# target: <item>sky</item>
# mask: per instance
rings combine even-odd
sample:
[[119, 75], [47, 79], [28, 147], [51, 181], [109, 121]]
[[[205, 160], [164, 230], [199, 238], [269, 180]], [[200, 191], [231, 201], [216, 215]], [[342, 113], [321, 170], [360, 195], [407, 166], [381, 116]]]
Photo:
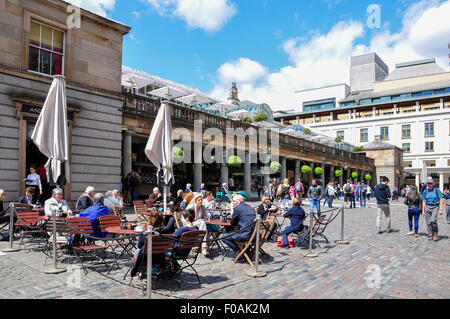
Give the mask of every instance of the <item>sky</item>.
[[295, 91], [349, 82], [349, 68], [351, 56], [376, 52], [392, 71], [398, 63], [435, 57], [440, 66], [449, 72], [450, 14], [450, 1], [434, 0], [381, 0], [377, 1], [355, 0], [124, 0], [69, 0], [68, 2], [133, 27], [123, 40], [123, 64], [168, 79], [191, 86], [219, 100], [226, 100], [232, 82], [237, 82], [240, 99], [269, 104], [273, 110], [285, 110], [299, 107]]

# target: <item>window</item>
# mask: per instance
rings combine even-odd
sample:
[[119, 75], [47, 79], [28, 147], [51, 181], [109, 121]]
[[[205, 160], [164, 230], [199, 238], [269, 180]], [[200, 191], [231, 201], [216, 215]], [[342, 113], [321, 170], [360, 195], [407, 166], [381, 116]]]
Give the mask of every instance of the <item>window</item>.
[[384, 140], [388, 140], [389, 138], [389, 127], [381, 127], [381, 133], [380, 131], [381, 139]]
[[360, 141], [363, 142], [367, 142], [368, 140], [368, 129], [366, 128], [362, 128], [364, 129], [360, 129]]
[[430, 141], [432, 142], [425, 142], [425, 151], [428, 152], [434, 151], [434, 142]]
[[337, 131], [337, 137], [340, 137], [343, 141], [344, 139], [344, 131]]
[[402, 146], [404, 152], [409, 153], [411, 151], [410, 148], [410, 143], [403, 143]]
[[407, 138], [411, 138], [411, 126], [409, 125], [402, 125], [402, 138], [406, 139]]
[[432, 122], [430, 123], [425, 123], [425, 137], [430, 137], [434, 136], [434, 123]]
[[58, 75], [62, 74], [63, 62], [64, 54], [63, 50], [64, 44], [64, 33], [56, 29], [50, 27], [46, 25], [31, 21], [30, 28], [29, 53], [28, 70], [49, 75]]

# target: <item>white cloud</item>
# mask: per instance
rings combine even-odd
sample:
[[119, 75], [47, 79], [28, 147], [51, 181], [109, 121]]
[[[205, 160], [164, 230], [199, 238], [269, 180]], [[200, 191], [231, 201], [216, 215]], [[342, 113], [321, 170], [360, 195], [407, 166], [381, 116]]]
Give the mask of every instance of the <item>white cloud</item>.
[[[240, 100], [248, 99], [259, 103], [266, 102], [274, 109], [290, 109], [299, 107], [294, 91], [340, 83], [349, 83], [349, 69], [351, 56], [372, 52], [376, 52], [392, 70], [397, 63], [427, 58], [436, 57], [438, 64], [448, 70], [448, 42], [450, 38], [450, 1], [442, 3], [436, 0], [431, 1], [422, 1], [411, 6], [403, 15], [402, 26], [399, 32], [393, 33], [386, 29], [389, 24], [385, 24], [385, 28], [375, 32], [371, 37], [368, 46], [357, 42], [363, 39], [365, 31], [363, 23], [352, 21], [342, 21], [336, 24], [328, 33], [323, 34], [313, 30], [307, 38], [292, 38], [284, 42], [282, 46], [289, 59], [290, 64], [274, 72], [268, 72], [266, 68], [256, 61], [243, 58], [233, 62], [227, 62], [218, 68], [216, 84], [210, 95], [219, 99], [225, 99], [231, 86], [230, 78], [238, 82]], [[244, 67], [249, 65], [258, 66], [258, 68]], [[264, 72], [255, 72], [255, 70], [264, 70]]]
[[74, 5], [90, 11], [95, 13], [104, 17], [107, 17], [106, 11], [108, 10], [112, 10], [114, 8], [115, 4], [115, 0], [68, 0], [66, 1]]
[[234, 3], [229, 0], [158, 0], [147, 0], [148, 3], [153, 6], [160, 15], [168, 15], [177, 17], [185, 21], [190, 28], [199, 28], [211, 32], [220, 30], [237, 11]]

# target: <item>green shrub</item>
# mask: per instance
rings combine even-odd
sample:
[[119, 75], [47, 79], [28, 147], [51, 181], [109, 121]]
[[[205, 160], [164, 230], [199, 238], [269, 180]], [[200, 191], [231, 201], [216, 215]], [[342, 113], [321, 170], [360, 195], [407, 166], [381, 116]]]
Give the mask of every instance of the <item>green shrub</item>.
[[310, 133], [311, 135], [311, 130], [309, 128], [305, 128], [304, 131], [304, 133], [309, 135]]
[[242, 165], [242, 161], [240, 157], [236, 155], [231, 155], [227, 160], [227, 166], [232, 167], [240, 167]]
[[176, 161], [181, 161], [184, 157], [184, 152], [181, 148], [177, 147], [173, 147], [173, 159]]
[[370, 181], [372, 178], [373, 177], [369, 174], [367, 174], [364, 176], [366, 181]]
[[279, 162], [275, 161], [274, 161], [270, 163], [270, 172], [273, 174], [277, 173], [281, 171], [281, 164]]
[[351, 175], [352, 178], [355, 179], [359, 177], [359, 174], [356, 172], [352, 172]]
[[335, 139], [335, 142], [338, 143], [342, 142], [342, 138], [339, 136], [338, 135]]
[[316, 176], [322, 176], [324, 172], [324, 170], [320, 167], [315, 167], [314, 172]]
[[334, 175], [335, 173], [335, 177], [339, 177], [343, 176], [343, 171], [341, 170], [335, 170]]
[[254, 118], [255, 122], [264, 121], [268, 119], [268, 115], [265, 113], [258, 113]]
[[306, 174], [311, 174], [312, 170], [310, 166], [307, 165], [303, 165], [301, 168], [301, 173]]

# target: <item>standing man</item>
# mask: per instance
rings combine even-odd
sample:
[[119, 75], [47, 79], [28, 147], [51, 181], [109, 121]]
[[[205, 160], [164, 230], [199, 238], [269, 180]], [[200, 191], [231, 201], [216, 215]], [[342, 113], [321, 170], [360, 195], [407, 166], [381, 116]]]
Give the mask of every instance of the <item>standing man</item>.
[[380, 184], [376, 186], [375, 191], [375, 196], [377, 200], [377, 217], [376, 221], [377, 229], [377, 234], [381, 234], [381, 219], [383, 212], [386, 218], [387, 230], [388, 233], [392, 232], [391, 224], [390, 211], [389, 200], [391, 196], [390, 190], [388, 184], [389, 180], [387, 177], [383, 177]]
[[140, 185], [142, 181], [140, 175], [135, 172], [131, 172], [131, 173], [128, 180], [129, 180], [129, 184], [131, 199], [132, 202], [138, 200], [138, 193], [139, 185]]
[[427, 177], [427, 188], [423, 191], [422, 196], [423, 203], [422, 204], [422, 216], [424, 216], [426, 220], [427, 227], [428, 233], [428, 240], [438, 241], [438, 233], [437, 216], [439, 210], [439, 215], [443, 215], [443, 207], [444, 202], [443, 198], [442, 193], [438, 187], [436, 186], [432, 177]]
[[[363, 206], [364, 208], [366, 207], [367, 193], [367, 186], [364, 181], [361, 181], [360, 187], [359, 189], [360, 205], [361, 209]], [[363, 204], [364, 202], [364, 206]]]
[[328, 207], [330, 208], [334, 208], [332, 206], [334, 197], [336, 193], [333, 183], [333, 182], [330, 181], [328, 184], [328, 185], [325, 192], [325, 202], [328, 203]]
[[324, 197], [324, 193], [321, 185], [318, 185], [317, 180], [313, 178], [311, 187], [308, 189], [308, 193], [307, 194], [310, 201], [310, 212], [311, 214], [315, 206], [319, 217], [321, 215], [320, 208], [320, 202], [323, 197]]
[[348, 204], [348, 208], [352, 208], [351, 200], [352, 198], [353, 187], [351, 183], [351, 182], [350, 178], [344, 186], [343, 185], [344, 199], [344, 205], [347, 207]]

